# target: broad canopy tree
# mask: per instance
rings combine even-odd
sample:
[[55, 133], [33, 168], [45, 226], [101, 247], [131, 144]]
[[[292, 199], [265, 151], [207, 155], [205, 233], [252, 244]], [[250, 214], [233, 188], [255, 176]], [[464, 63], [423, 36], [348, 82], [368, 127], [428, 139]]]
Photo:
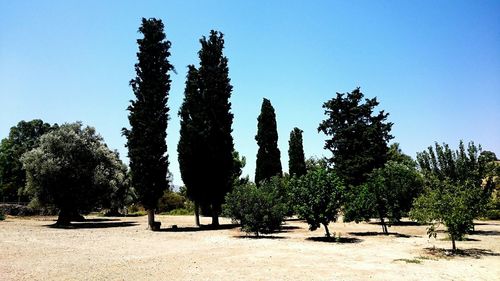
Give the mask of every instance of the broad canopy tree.
[[24, 188], [26, 184], [26, 174], [22, 167], [21, 156], [25, 153], [38, 146], [39, 138], [44, 134], [56, 128], [57, 124], [53, 126], [38, 119], [28, 121], [21, 121], [15, 126], [10, 129], [9, 136], [1, 141], [0, 146], [0, 200], [8, 202], [21, 201], [28, 201], [29, 197], [24, 192]]
[[167, 145], [166, 143], [168, 116], [169, 109], [167, 104], [171, 81], [169, 72], [173, 70], [173, 66], [169, 62], [170, 50], [171, 43], [166, 38], [162, 21], [154, 18], [148, 19], [143, 18], [139, 31], [144, 37], [137, 40], [139, 48], [137, 55], [138, 61], [135, 65], [136, 77], [130, 81], [135, 97], [128, 108], [129, 114], [130, 129], [123, 129], [123, 133], [127, 138], [128, 155], [130, 160], [131, 180], [138, 194], [138, 198], [148, 213], [148, 227], [153, 230], [159, 229], [159, 223], [154, 222], [154, 212], [158, 204], [158, 200], [169, 186], [167, 181], [168, 165]]
[[108, 207], [112, 205], [113, 196], [120, 189], [126, 189], [127, 185], [124, 167], [116, 152], [110, 150], [105, 144], [101, 136], [96, 133], [93, 127], [83, 127], [81, 123], [65, 124], [41, 137], [39, 146], [24, 154], [21, 159], [27, 176], [27, 182], [26, 191], [42, 205], [54, 205], [60, 210], [57, 225], [67, 225], [73, 220], [81, 218], [81, 214], [91, 210], [95, 207]]
[[374, 111], [379, 104], [376, 98], [368, 99], [363, 100], [364, 94], [358, 88], [350, 93], [343, 94], [337, 93], [336, 97], [324, 103], [323, 107], [328, 118], [319, 124], [318, 130], [331, 138], [326, 140], [324, 148], [332, 152], [332, 156], [329, 160], [337, 174], [344, 182], [348, 186], [356, 186], [365, 182], [369, 175], [374, 169], [383, 167], [387, 159], [388, 148], [387, 143], [393, 138], [390, 132], [393, 124], [387, 121], [388, 114], [382, 110], [375, 114]]
[[187, 195], [200, 207], [211, 212], [213, 225], [219, 225], [218, 219], [225, 196], [231, 189], [233, 184], [234, 161], [233, 156], [234, 147], [232, 135], [232, 127], [233, 115], [231, 111], [231, 104], [229, 100], [232, 92], [229, 75], [228, 60], [223, 54], [224, 42], [223, 34], [217, 31], [212, 30], [208, 38], [204, 37], [200, 39], [201, 49], [198, 53], [200, 61], [199, 67], [189, 66], [184, 101], [179, 114], [181, 118], [181, 138], [178, 146], [179, 160], [182, 178], [187, 188]]
[[264, 98], [262, 103], [261, 112], [258, 118], [258, 127], [257, 134], [255, 138], [259, 147], [256, 160], [255, 182], [258, 186], [264, 180], [269, 179], [274, 176], [282, 176], [282, 169], [280, 157], [280, 151], [278, 147], [278, 137], [276, 119], [275, 111], [269, 99]]

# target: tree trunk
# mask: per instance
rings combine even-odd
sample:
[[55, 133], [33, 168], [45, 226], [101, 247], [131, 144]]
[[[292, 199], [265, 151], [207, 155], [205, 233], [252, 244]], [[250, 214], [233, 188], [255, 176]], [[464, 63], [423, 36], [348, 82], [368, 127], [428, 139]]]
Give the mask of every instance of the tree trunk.
[[328, 227], [326, 223], [323, 223], [325, 230], [327, 239], [328, 238], [330, 238], [331, 237]]
[[196, 226], [198, 226], [199, 228], [200, 224], [199, 211], [199, 207], [198, 203], [195, 202], [194, 205], [195, 218]]
[[71, 222], [71, 212], [70, 212], [66, 210], [61, 209], [59, 213], [57, 222], [56, 223], [57, 226], [69, 226]]
[[148, 229], [154, 231], [159, 230], [160, 223], [155, 222], [155, 218], [154, 209], [149, 209], [147, 210], [148, 218]]
[[219, 217], [217, 213], [213, 211], [212, 218], [212, 226], [219, 226]]
[[388, 234], [388, 231], [387, 226], [383, 217], [384, 216], [380, 216], [381, 226], [382, 224], [382, 229], [384, 234]]
[[455, 253], [456, 251], [455, 239], [452, 235], [451, 239], [452, 241], [452, 252]]

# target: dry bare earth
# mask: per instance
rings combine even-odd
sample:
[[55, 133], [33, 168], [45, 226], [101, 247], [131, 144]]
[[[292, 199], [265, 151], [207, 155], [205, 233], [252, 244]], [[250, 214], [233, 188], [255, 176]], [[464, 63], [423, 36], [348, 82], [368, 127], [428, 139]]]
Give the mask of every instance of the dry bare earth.
[[[440, 233], [437, 240], [427, 238], [424, 226], [405, 225], [391, 227], [390, 231], [401, 235], [375, 235], [381, 230], [378, 224], [337, 223], [331, 226], [331, 231], [341, 235], [342, 242], [318, 242], [309, 238], [323, 236], [323, 228], [311, 233], [304, 222], [288, 221], [283, 231], [270, 237], [258, 239], [246, 237], [238, 228], [229, 226], [221, 230], [199, 230], [193, 227], [193, 217], [171, 216], [159, 216], [164, 228], [174, 224], [180, 226], [176, 232], [166, 229], [159, 232], [146, 231], [146, 217], [132, 218], [90, 218], [94, 221], [78, 224], [72, 229], [59, 229], [50, 227], [56, 218], [43, 217], [24, 219], [9, 217], [0, 224], [0, 280], [241, 280], [455, 280], [500, 280], [500, 221], [481, 222], [476, 226], [477, 233], [468, 237], [469, 241], [458, 242], [458, 247], [464, 250], [462, 256], [450, 257], [439, 251], [431, 251], [424, 248], [449, 248], [451, 243], [441, 240], [446, 234]], [[222, 219], [222, 224], [230, 224], [230, 220]], [[203, 218], [202, 223], [209, 223], [209, 218]]]

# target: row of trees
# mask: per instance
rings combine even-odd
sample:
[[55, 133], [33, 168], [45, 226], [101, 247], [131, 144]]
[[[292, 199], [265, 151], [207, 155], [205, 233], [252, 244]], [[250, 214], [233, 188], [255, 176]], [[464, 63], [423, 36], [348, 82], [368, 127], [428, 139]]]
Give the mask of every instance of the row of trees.
[[[278, 140], [275, 110], [268, 99], [264, 99], [258, 121], [256, 139], [258, 146], [254, 184], [240, 177], [245, 160], [235, 151], [232, 136], [231, 87], [227, 59], [223, 54], [224, 38], [222, 33], [212, 30], [209, 36], [200, 38], [199, 66], [189, 65], [182, 105], [178, 113], [181, 120], [180, 138], [177, 149], [182, 178], [186, 186], [186, 194], [194, 202], [197, 225], [199, 212], [212, 216], [212, 224], [217, 225], [224, 201], [226, 214], [241, 222], [244, 229], [257, 233], [269, 232], [280, 226], [284, 215], [296, 214], [308, 221], [312, 230], [323, 224], [328, 237], [328, 223], [343, 213], [345, 221], [359, 221], [379, 217], [384, 233], [388, 232], [386, 223], [393, 223], [409, 213], [413, 219], [423, 222], [441, 222], [447, 226], [453, 242], [471, 229], [472, 220], [483, 213], [495, 184], [493, 180], [498, 171], [491, 163], [496, 157], [471, 143], [466, 150], [462, 142], [457, 152], [438, 144], [417, 156], [418, 164], [400, 150], [397, 144], [390, 145], [392, 123], [387, 121], [388, 113], [374, 110], [379, 104], [376, 98], [366, 99], [359, 88], [349, 93], [339, 94], [323, 104], [326, 118], [317, 129], [327, 136], [324, 148], [332, 153], [325, 161], [305, 161], [301, 129], [295, 128], [291, 131], [289, 143], [289, 176], [283, 177]], [[130, 81], [135, 97], [128, 108], [130, 129], [124, 128], [130, 162], [130, 172], [120, 161], [116, 152], [110, 151], [93, 129], [79, 124], [50, 125], [36, 119], [27, 130], [14, 128], [8, 138], [2, 141], [0, 158], [9, 168], [0, 168], [2, 190], [10, 199], [27, 193], [43, 204], [56, 204], [60, 211], [59, 224], [65, 224], [93, 206], [112, 206], [112, 202], [123, 202], [133, 186], [140, 202], [147, 210], [149, 229], [158, 229], [160, 225], [153, 220], [159, 199], [168, 187], [168, 162], [166, 133], [169, 117], [168, 99], [173, 68], [169, 61], [171, 43], [166, 38], [161, 20], [143, 19], [139, 31], [144, 37], [137, 40], [139, 48], [135, 67], [136, 77]], [[435, 227], [430, 227], [430, 235], [434, 233]]]
[[[455, 242], [473, 229], [473, 219], [484, 215], [490, 201], [493, 190], [498, 187], [499, 168], [494, 153], [485, 151], [471, 142], [467, 147], [461, 141], [458, 150], [453, 151], [445, 144], [438, 144], [417, 155], [417, 161], [402, 153], [397, 143], [388, 146], [392, 124], [386, 121], [388, 114], [381, 111], [374, 114], [374, 108], [379, 104], [376, 99], [364, 99], [359, 88], [350, 93], [340, 94], [324, 104], [326, 118], [317, 129], [330, 137], [325, 142], [325, 148], [332, 152], [332, 157], [309, 165], [305, 171], [306, 163], [302, 160], [292, 164], [298, 157], [292, 157], [292, 151], [298, 150], [300, 156], [301, 137], [299, 128], [292, 131], [290, 141], [290, 176], [279, 179], [280, 171], [260, 181], [261, 189], [247, 185], [228, 195], [226, 207], [227, 214], [242, 223], [243, 229], [264, 233], [271, 232], [270, 227], [249, 214], [259, 211], [264, 219], [274, 218], [272, 226], [280, 226], [275, 221], [282, 221], [286, 214], [296, 214], [307, 221], [312, 231], [322, 225], [329, 238], [328, 222], [335, 221], [341, 212], [345, 221], [361, 221], [376, 217], [380, 220], [383, 232], [388, 233], [387, 226], [408, 215], [420, 223], [430, 223], [429, 234], [435, 236], [438, 224], [446, 225], [455, 251]], [[285, 207], [265, 209], [266, 204], [263, 200], [274, 194]], [[245, 206], [246, 197], [262, 200]], [[275, 141], [277, 137], [272, 126], [268, 131]], [[268, 193], [272, 186], [279, 192]]]

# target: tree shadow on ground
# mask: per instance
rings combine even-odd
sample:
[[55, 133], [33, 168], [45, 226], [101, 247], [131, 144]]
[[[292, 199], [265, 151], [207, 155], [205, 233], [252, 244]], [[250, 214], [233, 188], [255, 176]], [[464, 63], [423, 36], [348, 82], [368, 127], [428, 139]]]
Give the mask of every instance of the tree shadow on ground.
[[351, 237], [326, 237], [324, 236], [320, 237], [309, 237], [305, 240], [317, 242], [334, 243], [344, 244], [345, 243], [359, 243], [363, 241], [362, 239]]
[[[481, 241], [481, 240], [473, 238], [465, 237], [461, 238], [463, 239], [458, 239], [455, 241], [465, 241], [476, 242]], [[450, 241], [452, 240], [448, 237], [443, 238], [438, 240], [445, 241]]]
[[349, 232], [350, 235], [359, 236], [394, 236], [400, 238], [405, 238], [418, 237], [420, 236], [416, 236], [398, 233], [392, 232], [390, 232], [386, 234], [382, 232]]
[[76, 223], [72, 223], [69, 225], [60, 225], [56, 224], [46, 225], [46, 226], [51, 228], [66, 229], [84, 229], [103, 228], [124, 227], [128, 227], [137, 225], [137, 223], [135, 222], [74, 222]]
[[[400, 221], [398, 222], [394, 222], [389, 225], [388, 223], [387, 225], [388, 227], [393, 226], [418, 226], [425, 225], [414, 221]], [[371, 222], [368, 222], [368, 224], [377, 225], [381, 225], [381, 222], [375, 221]]]
[[442, 258], [465, 257], [470, 257], [478, 259], [484, 256], [500, 256], [500, 254], [487, 249], [474, 248], [464, 249], [457, 249], [454, 254], [451, 249], [437, 248], [424, 248], [426, 254], [430, 255], [437, 258]]
[[280, 239], [288, 239], [288, 238], [283, 236], [267, 235], [261, 235], [257, 236], [253, 235], [237, 235], [232, 237], [235, 237], [233, 238], [246, 239], [267, 239], [271, 240]]
[[494, 236], [498, 236], [500, 235], [500, 231], [490, 230], [492, 231], [486, 230], [477, 230], [469, 232], [471, 233], [469, 234], [473, 235], [477, 235]]
[[233, 229], [239, 227], [239, 224], [225, 224], [217, 226], [207, 225], [202, 225], [199, 227], [182, 227], [172, 226], [168, 228], [162, 228], [157, 231], [162, 232], [190, 232], [207, 231], [211, 231], [224, 230]]

